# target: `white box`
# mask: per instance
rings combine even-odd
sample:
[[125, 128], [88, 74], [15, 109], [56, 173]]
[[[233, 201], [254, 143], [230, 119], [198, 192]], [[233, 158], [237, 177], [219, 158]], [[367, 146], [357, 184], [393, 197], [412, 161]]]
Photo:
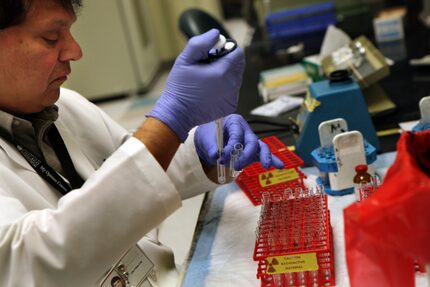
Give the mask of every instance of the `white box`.
[[399, 40], [404, 38], [404, 30], [403, 23], [406, 12], [405, 8], [395, 8], [393, 9], [385, 10], [380, 13], [373, 21], [374, 30], [375, 36], [377, 42], [385, 42], [390, 41]]

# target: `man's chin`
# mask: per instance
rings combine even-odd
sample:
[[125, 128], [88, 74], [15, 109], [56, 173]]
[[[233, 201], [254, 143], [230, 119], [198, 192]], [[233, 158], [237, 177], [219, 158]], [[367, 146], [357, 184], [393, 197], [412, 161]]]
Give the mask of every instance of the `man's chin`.
[[56, 88], [52, 88], [48, 91], [47, 92], [43, 98], [42, 105], [38, 108], [40, 108], [40, 111], [55, 104], [58, 100], [60, 95], [60, 87]]

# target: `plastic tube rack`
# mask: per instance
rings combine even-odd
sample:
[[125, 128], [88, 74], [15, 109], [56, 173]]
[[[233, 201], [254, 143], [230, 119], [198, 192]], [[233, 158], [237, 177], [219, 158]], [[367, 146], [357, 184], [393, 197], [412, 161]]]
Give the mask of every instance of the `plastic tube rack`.
[[261, 287], [267, 287], [284, 286], [282, 287], [303, 286], [335, 286], [334, 259], [332, 233], [330, 222], [330, 216], [327, 204], [327, 195], [307, 189], [287, 189], [281, 195], [277, 194], [264, 193], [261, 212], [256, 234], [256, 240], [253, 259], [258, 262], [257, 278], [261, 279]]
[[286, 147], [278, 138], [274, 136], [268, 137], [260, 139], [267, 144], [272, 153], [278, 157], [284, 164], [284, 169], [278, 170], [273, 167], [267, 170], [262, 167], [260, 163], [257, 162], [245, 167], [236, 180], [236, 182], [252, 202], [256, 206], [261, 204], [262, 194], [264, 192], [269, 192], [273, 194], [281, 194], [286, 188], [290, 188], [294, 189], [299, 188], [304, 188], [304, 184], [303, 180], [306, 176], [298, 168], [303, 165], [303, 161]]

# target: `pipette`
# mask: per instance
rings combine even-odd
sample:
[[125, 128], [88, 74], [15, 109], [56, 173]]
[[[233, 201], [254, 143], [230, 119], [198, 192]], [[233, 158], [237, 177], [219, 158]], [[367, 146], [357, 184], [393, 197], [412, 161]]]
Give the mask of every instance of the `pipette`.
[[217, 169], [218, 181], [221, 185], [222, 184], [226, 182], [226, 175], [225, 166], [222, 162], [222, 156], [224, 148], [223, 131], [223, 126], [224, 118], [220, 118], [216, 120], [215, 121], [216, 130], [217, 148]]
[[[217, 148], [217, 169], [218, 181], [221, 185], [226, 182], [226, 172], [225, 165], [222, 161], [222, 156], [224, 148], [223, 131], [223, 125], [224, 119], [220, 118], [215, 121], [216, 128]], [[233, 51], [237, 47], [237, 43], [231, 39], [227, 39], [222, 35], [220, 35], [218, 42], [214, 45], [213, 50], [208, 53], [208, 57], [202, 61], [204, 62], [211, 62]]]
[[233, 51], [237, 48], [237, 44], [235, 40], [231, 39], [228, 39], [224, 36], [220, 34], [217, 42], [213, 47], [208, 53], [206, 57], [199, 62], [203, 63], [209, 63], [214, 61], [221, 57], [222, 57]]

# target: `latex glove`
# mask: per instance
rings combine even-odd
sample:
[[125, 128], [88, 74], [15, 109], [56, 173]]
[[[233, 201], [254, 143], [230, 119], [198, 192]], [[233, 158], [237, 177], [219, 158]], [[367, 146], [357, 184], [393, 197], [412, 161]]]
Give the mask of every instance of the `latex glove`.
[[203, 124], [232, 113], [236, 110], [245, 62], [243, 50], [238, 47], [230, 53], [210, 63], [199, 63], [200, 60], [206, 57], [208, 52], [216, 43], [219, 37], [219, 30], [213, 29], [203, 34], [191, 38], [183, 51], [178, 57], [167, 79], [165, 90], [153, 109], [148, 116], [157, 118], [171, 128], [178, 136], [182, 142], [187, 138], [189, 130], [198, 125]]
[[[222, 161], [225, 163], [229, 163], [230, 157], [230, 153], [233, 149], [236, 143], [242, 143], [243, 147], [243, 151], [241, 155], [235, 163], [235, 170], [240, 170], [252, 163], [258, 161], [260, 161], [263, 167], [267, 169], [272, 166], [281, 169], [285, 166], [281, 160], [271, 153], [269, 147], [265, 143], [258, 139], [243, 117], [237, 114], [232, 114], [224, 118], [223, 133], [224, 131], [224, 151], [222, 157]], [[194, 141], [197, 153], [202, 161], [209, 166], [215, 166], [217, 161], [217, 155], [216, 126], [214, 122], [212, 122], [199, 126], [196, 131]]]

